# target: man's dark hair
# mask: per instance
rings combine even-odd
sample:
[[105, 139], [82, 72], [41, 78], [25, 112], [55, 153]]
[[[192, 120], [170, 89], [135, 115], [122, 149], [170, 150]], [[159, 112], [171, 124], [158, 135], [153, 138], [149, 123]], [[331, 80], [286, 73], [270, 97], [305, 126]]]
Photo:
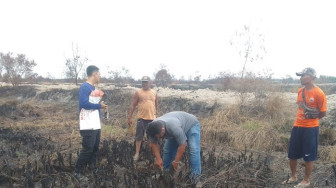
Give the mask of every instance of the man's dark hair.
[[164, 124], [164, 122], [160, 121], [154, 121], [150, 123], [149, 123], [147, 128], [147, 132], [146, 130], [148, 136], [153, 137], [157, 136], [156, 135], [161, 133], [162, 132], [162, 128]]
[[86, 72], [88, 77], [93, 76], [91, 75], [95, 72], [98, 72], [99, 70], [99, 68], [97, 66], [91, 65], [87, 67]]

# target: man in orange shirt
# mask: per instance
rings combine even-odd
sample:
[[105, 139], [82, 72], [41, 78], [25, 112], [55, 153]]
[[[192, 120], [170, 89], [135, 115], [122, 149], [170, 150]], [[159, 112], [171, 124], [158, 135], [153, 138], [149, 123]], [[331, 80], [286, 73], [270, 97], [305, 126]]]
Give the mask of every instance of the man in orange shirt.
[[318, 87], [314, 85], [314, 80], [316, 77], [316, 71], [312, 68], [306, 68], [301, 72], [296, 74], [297, 76], [301, 76], [300, 81], [304, 87], [300, 88], [298, 92], [297, 103], [299, 108], [297, 112], [296, 120], [293, 127], [290, 140], [289, 146], [288, 157], [290, 161], [291, 177], [287, 180], [283, 182], [284, 184], [296, 182], [298, 180], [297, 173], [297, 159], [303, 158], [305, 162], [305, 176], [303, 180], [295, 187], [306, 187], [310, 186], [310, 177], [313, 167], [313, 161], [317, 160], [318, 147], [319, 129], [319, 119], [323, 118], [326, 114], [327, 108], [327, 102], [326, 97], [323, 91]]
[[151, 84], [150, 79], [147, 75], [142, 78], [142, 89], [138, 90], [135, 94], [133, 98], [131, 106], [128, 117], [128, 126], [132, 125], [132, 116], [134, 111], [137, 106], [138, 108], [136, 134], [135, 141], [136, 139], [136, 149], [135, 154], [133, 158], [135, 162], [139, 159], [139, 154], [142, 141], [148, 124], [153, 121], [156, 117], [156, 113], [157, 109], [158, 101], [157, 95], [155, 91], [151, 89]]

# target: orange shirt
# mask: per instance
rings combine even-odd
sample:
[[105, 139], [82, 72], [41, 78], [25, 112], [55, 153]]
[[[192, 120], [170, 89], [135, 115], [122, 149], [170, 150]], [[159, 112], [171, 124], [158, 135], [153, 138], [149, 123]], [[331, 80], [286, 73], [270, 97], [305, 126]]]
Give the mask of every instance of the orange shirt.
[[145, 90], [141, 89], [137, 91], [138, 95], [138, 113], [137, 115], [138, 119], [150, 120], [154, 120], [156, 117], [156, 108], [155, 104], [156, 98], [156, 93], [154, 90], [150, 89], [151, 90]]
[[[327, 101], [326, 96], [322, 90], [318, 87], [316, 85], [313, 89], [309, 90], [305, 89], [305, 94], [306, 102], [308, 106], [313, 108], [317, 108], [322, 112], [326, 112], [327, 110]], [[300, 88], [298, 92], [297, 103], [299, 107], [297, 114], [296, 120], [294, 124], [294, 126], [301, 127], [315, 127], [319, 126], [319, 118], [313, 119], [306, 119], [304, 114], [302, 93], [303, 89], [304, 88]]]

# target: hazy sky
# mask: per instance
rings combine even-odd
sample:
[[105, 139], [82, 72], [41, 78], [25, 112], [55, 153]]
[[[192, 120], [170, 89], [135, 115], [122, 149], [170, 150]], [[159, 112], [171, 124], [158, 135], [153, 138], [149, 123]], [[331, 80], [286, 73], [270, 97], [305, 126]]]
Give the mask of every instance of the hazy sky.
[[54, 1], [38, 0], [0, 0], [1, 5], [0, 52], [24, 53], [38, 64], [35, 71], [44, 76], [49, 73], [56, 77], [63, 77], [65, 58], [71, 56], [71, 43], [78, 43], [81, 52], [89, 58], [89, 64], [99, 65], [105, 75], [108, 65], [112, 70], [125, 66], [136, 79], [144, 75], [152, 76], [154, 71], [158, 70], [160, 64], [166, 64], [169, 70], [178, 78], [183, 74], [186, 78], [198, 71], [204, 78], [222, 71], [239, 72], [243, 61], [235, 49], [231, 47], [229, 42], [236, 31], [242, 29], [244, 25], [248, 25], [265, 35], [265, 45], [267, 52], [262, 63], [251, 64], [247, 67], [256, 71], [271, 69], [276, 77], [294, 76], [296, 72], [308, 66], [314, 67], [318, 74], [336, 76], [336, 20], [335, 1], [283, 1], [250, 1], [199, 1], [195, 0], [145, 1], [140, 0], [134, 1], [84, 1], [60, 0]]

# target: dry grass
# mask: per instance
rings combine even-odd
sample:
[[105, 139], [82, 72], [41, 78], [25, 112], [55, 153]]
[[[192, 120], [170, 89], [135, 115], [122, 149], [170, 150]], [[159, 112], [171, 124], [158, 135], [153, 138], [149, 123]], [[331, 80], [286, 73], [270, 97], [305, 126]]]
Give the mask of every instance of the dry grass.
[[320, 136], [319, 134], [320, 141], [319, 139], [320, 143], [318, 144], [325, 146], [327, 146], [332, 145], [332, 146], [336, 144], [336, 131], [335, 129], [327, 128], [326, 128], [322, 126], [320, 128]]
[[262, 122], [251, 119], [246, 121], [241, 124], [236, 124], [228, 120], [227, 116], [222, 116], [223, 112], [219, 112], [215, 117], [211, 117], [203, 120], [202, 122], [203, 128], [202, 127], [203, 133], [207, 137], [218, 141], [226, 143], [230, 146], [240, 150], [247, 148], [259, 150], [264, 151], [271, 151], [275, 150], [275, 147], [280, 140], [280, 139], [276, 131], [270, 126]]
[[320, 160], [334, 163], [336, 162], [336, 146], [323, 146], [325, 147], [320, 147], [319, 150], [319, 158]]
[[[201, 121], [203, 134], [208, 138], [216, 140], [222, 143], [225, 143], [232, 147], [239, 149], [247, 148], [264, 151], [285, 151], [287, 147], [288, 143], [290, 130], [293, 122], [293, 118], [290, 118], [288, 108], [290, 105], [287, 101], [283, 99], [282, 95], [278, 93], [273, 93], [261, 98], [256, 97], [251, 101], [244, 104], [240, 103], [228, 106], [217, 111], [213, 116], [206, 118]], [[291, 115], [295, 118], [295, 112]]]

